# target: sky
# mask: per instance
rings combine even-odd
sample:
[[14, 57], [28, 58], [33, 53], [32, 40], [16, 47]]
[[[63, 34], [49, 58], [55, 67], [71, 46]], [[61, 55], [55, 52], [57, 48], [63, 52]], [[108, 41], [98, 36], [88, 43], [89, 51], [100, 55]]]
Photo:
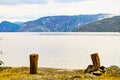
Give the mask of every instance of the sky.
[[0, 0], [0, 22], [4, 21], [17, 22], [21, 21], [24, 22], [33, 20], [37, 19], [41, 17], [49, 16], [66, 15], [73, 15], [88, 14], [92, 14], [105, 13], [117, 15], [120, 15], [120, 0]]

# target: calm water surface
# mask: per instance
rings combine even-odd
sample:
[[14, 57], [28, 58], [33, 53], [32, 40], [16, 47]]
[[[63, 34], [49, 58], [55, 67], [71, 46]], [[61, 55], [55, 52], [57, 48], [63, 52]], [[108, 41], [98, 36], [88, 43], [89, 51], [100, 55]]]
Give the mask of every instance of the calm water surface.
[[112, 65], [116, 65], [120, 66], [120, 33], [89, 33], [84, 32], [86, 33], [0, 33], [0, 49], [3, 53], [3, 55], [0, 55], [0, 60], [3, 60], [4, 62], [4, 66], [29, 66], [29, 54], [34, 53], [38, 53], [39, 55], [39, 67], [48, 67], [61, 68], [65, 68], [76, 69], [85, 68], [90, 64], [92, 64], [91, 57], [90, 59], [90, 54], [98, 52], [101, 60], [101, 65], [108, 66]]

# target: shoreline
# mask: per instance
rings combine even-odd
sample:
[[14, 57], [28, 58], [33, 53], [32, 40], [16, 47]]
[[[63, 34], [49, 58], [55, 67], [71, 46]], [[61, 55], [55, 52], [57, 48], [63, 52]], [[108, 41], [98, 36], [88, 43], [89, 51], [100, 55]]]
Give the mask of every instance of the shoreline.
[[55, 68], [51, 68], [39, 67], [38, 69], [38, 73], [36, 74], [30, 74], [29, 71], [30, 70], [29, 67], [0, 67], [0, 80], [88, 80], [90, 78], [93, 80], [100, 80], [98, 79], [102, 80], [106, 79], [107, 80], [111, 80], [115, 79], [116, 80], [120, 80], [120, 67], [113, 65], [115, 66], [112, 66], [108, 67], [106, 72], [100, 76], [89, 76], [87, 75], [86, 77], [86, 74], [84, 74], [85, 69], [69, 69]]

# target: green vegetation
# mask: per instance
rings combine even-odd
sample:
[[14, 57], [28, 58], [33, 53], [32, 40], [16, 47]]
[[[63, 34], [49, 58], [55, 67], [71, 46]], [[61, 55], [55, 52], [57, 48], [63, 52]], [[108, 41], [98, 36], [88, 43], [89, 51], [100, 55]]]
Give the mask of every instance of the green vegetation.
[[113, 66], [109, 67], [105, 73], [101, 76], [87, 76], [84, 74], [84, 70], [70, 69], [64, 69], [48, 68], [39, 68], [38, 70], [38, 74], [29, 74], [29, 68], [27, 67], [13, 67], [15, 68], [11, 67], [0, 67], [0, 80], [120, 80], [120, 76], [119, 74], [120, 68], [116, 66]]
[[114, 16], [116, 17], [108, 18], [92, 23], [88, 24], [76, 30], [78, 32], [120, 32], [120, 16]]

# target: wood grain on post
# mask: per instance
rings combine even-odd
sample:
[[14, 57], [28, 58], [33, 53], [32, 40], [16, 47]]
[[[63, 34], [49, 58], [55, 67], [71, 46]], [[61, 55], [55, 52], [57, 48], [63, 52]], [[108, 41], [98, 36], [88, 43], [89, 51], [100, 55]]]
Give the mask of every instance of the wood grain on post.
[[91, 58], [94, 66], [98, 68], [100, 67], [100, 60], [98, 54], [99, 53], [94, 53], [96, 54], [91, 54]]
[[38, 54], [30, 54], [30, 74], [37, 74], [38, 61]]

